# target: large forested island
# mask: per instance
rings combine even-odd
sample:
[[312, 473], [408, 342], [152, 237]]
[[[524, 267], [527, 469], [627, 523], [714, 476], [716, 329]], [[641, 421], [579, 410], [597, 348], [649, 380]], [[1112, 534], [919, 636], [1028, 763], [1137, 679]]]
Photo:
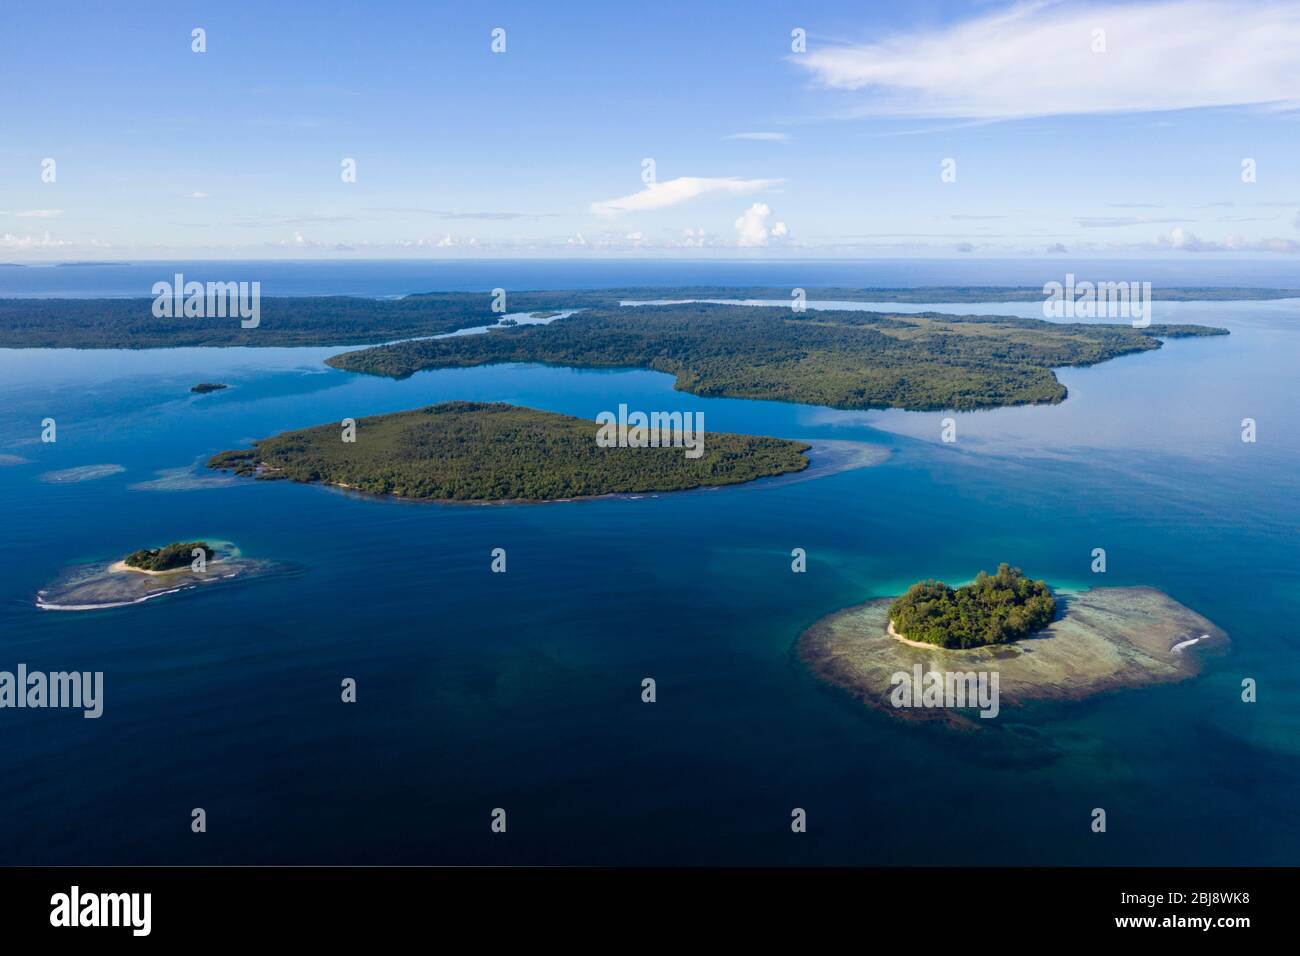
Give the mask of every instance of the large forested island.
[[[555, 291], [509, 291], [502, 303], [489, 291], [418, 293], [395, 299], [374, 299], [346, 296], [262, 296], [259, 326], [247, 330], [230, 318], [154, 317], [151, 299], [0, 299], [0, 348], [147, 348], [193, 346], [338, 346], [375, 344], [496, 324], [503, 316], [492, 307], [500, 304], [509, 312], [549, 315], [567, 309], [615, 309], [624, 301], [714, 299], [791, 301], [790, 288], [694, 286]], [[879, 288], [804, 288], [808, 301], [901, 302], [1033, 302], [1044, 300], [1043, 288], [963, 286], [957, 287]], [[1300, 291], [1282, 289], [1190, 288], [1152, 290], [1154, 300], [1226, 300], [1271, 299], [1300, 296]]]
[[[419, 294], [396, 299], [374, 299], [344, 296], [294, 297], [262, 296], [258, 327], [245, 329], [236, 317], [154, 317], [151, 299], [0, 299], [0, 348], [115, 348], [136, 349], [191, 346], [349, 346], [442, 334], [465, 328], [492, 325], [503, 316], [492, 309], [493, 298], [488, 292]], [[591, 293], [523, 292], [507, 297], [506, 306], [510, 312], [579, 307], [589, 302], [607, 302], [611, 299]]]
[[891, 630], [901, 638], [948, 648], [970, 648], [1015, 641], [1047, 626], [1056, 614], [1056, 602], [1046, 582], [1030, 580], [1020, 569], [1002, 563], [994, 576], [981, 571], [974, 582], [954, 589], [940, 581], [932, 580], [916, 583], [890, 607]]
[[808, 464], [806, 443], [773, 438], [710, 432], [704, 435], [702, 456], [689, 458], [682, 447], [600, 447], [596, 440], [598, 425], [592, 421], [500, 403], [448, 402], [419, 409], [358, 419], [354, 442], [342, 442], [340, 426], [331, 424], [289, 432], [255, 442], [252, 449], [227, 451], [212, 457], [208, 466], [262, 479], [319, 482], [373, 494], [423, 500], [482, 501], [538, 501], [614, 494], [668, 491], [734, 484], [803, 470]]
[[647, 368], [676, 375], [676, 388], [696, 394], [787, 401], [851, 409], [894, 407], [919, 410], [968, 409], [1062, 401], [1066, 394], [1052, 367], [1088, 365], [1129, 353], [1161, 348], [1160, 337], [1228, 334], [1225, 330], [1193, 325], [1069, 324], [1001, 316], [901, 315], [855, 311], [828, 311], [699, 303], [590, 309], [551, 324], [497, 329], [482, 335], [405, 342], [336, 355], [327, 363], [341, 369], [401, 378], [421, 370], [515, 362], [532, 362], [595, 368]]

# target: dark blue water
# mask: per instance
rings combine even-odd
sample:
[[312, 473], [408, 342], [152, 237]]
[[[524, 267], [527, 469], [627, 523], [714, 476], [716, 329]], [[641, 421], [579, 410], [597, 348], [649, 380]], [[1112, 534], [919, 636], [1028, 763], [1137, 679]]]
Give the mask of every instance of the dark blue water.
[[[578, 371], [519, 366], [423, 373], [400, 383], [337, 372], [320, 364], [333, 350], [0, 351], [0, 452], [28, 460], [0, 468], [0, 668], [104, 670], [104, 717], [90, 721], [71, 711], [0, 710], [0, 861], [7, 863], [275, 862], [780, 863], [1294, 863], [1300, 853], [1300, 637], [1300, 458], [1296, 303], [1177, 304], [1157, 321], [1211, 321], [1233, 329], [1230, 338], [1170, 342], [1163, 350], [1060, 373], [1072, 394], [1064, 405], [959, 415], [957, 445], [938, 443], [940, 414], [862, 413], [686, 396], [658, 373]], [[887, 464], [815, 480], [631, 500], [492, 507], [393, 504], [302, 485], [244, 482], [195, 490], [163, 491], [153, 479], [260, 435], [454, 398], [502, 400], [589, 417], [617, 406], [704, 411], [708, 429], [856, 440], [893, 449]], [[810, 677], [791, 650], [801, 630], [825, 614], [933, 575], [960, 581], [1005, 559], [1060, 585], [1152, 584], [1215, 621], [1232, 636], [1232, 651], [1188, 684], [1011, 711], [975, 735], [907, 725], [868, 711]], [[143, 545], [206, 535], [292, 566], [282, 575], [91, 614], [40, 612], [32, 596], [72, 562], [112, 558]], [[47, 471], [95, 464], [121, 464], [123, 473], [83, 483], [44, 484]], [[230, 391], [195, 398], [186, 389], [199, 380], [230, 382]], [[1088, 572], [1093, 547], [1109, 552], [1105, 580]], [[791, 548], [808, 549], [808, 573], [789, 573]], [[60, 422], [56, 445], [37, 441], [45, 416]], [[359, 703], [339, 703], [342, 678], [358, 680]], [[507, 548], [508, 573], [489, 573], [490, 550]], [[208, 810], [209, 833], [190, 833], [191, 808]], [[791, 808], [808, 810], [809, 833], [790, 833]], [[1240, 680], [1258, 679], [1259, 703], [1240, 702]], [[1092, 808], [1108, 809], [1108, 833], [1089, 832]], [[1257, 418], [1259, 442], [1241, 443], [1239, 421]], [[508, 834], [489, 833], [494, 807], [508, 810]], [[640, 703], [640, 681], [656, 678], [659, 703]]]

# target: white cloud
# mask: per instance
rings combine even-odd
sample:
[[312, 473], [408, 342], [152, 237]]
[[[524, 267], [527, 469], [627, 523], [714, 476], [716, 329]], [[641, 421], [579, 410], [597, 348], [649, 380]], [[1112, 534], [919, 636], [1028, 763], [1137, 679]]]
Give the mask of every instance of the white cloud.
[[758, 179], [746, 180], [733, 177], [715, 178], [681, 177], [664, 182], [649, 183], [642, 191], [627, 196], [590, 204], [592, 212], [601, 215], [612, 215], [624, 212], [638, 212], [655, 210], [677, 205], [708, 194], [745, 195], [764, 190], [781, 183], [780, 179]]
[[1204, 240], [1181, 227], [1176, 227], [1167, 234], [1158, 237], [1156, 245], [1160, 248], [1183, 252], [1260, 252], [1293, 254], [1300, 253], [1300, 241], [1276, 237], [1250, 240], [1237, 236], [1229, 236], [1222, 240]]
[[48, 232], [41, 236], [31, 236], [21, 237], [6, 233], [0, 236], [0, 248], [13, 249], [53, 248], [65, 247], [72, 245], [71, 241], [55, 239]]
[[731, 134], [723, 137], [724, 140], [745, 140], [758, 141], [787, 142], [790, 138], [787, 134], [779, 132], [743, 132]]
[[63, 211], [59, 209], [31, 209], [12, 213], [12, 215], [18, 218], [47, 218], [61, 215]]
[[450, 248], [456, 246], [458, 243], [456, 239], [448, 232], [442, 239], [438, 240], [436, 244], [438, 248]]
[[757, 202], [752, 205], [735, 221], [734, 226], [737, 232], [737, 245], [744, 247], [766, 246], [770, 238], [783, 238], [789, 233], [784, 222], [776, 222], [769, 231], [767, 222], [771, 215], [770, 207], [765, 203]]
[[[789, 60], [809, 70], [818, 82], [832, 89], [869, 92], [870, 99], [857, 105], [856, 114], [983, 119], [1252, 105], [1295, 108], [1300, 102], [1300, 4], [1263, 0], [1175, 0], [1163, 2], [1081, 7], [1066, 4], [1024, 3], [944, 28], [895, 35], [876, 42], [812, 49]], [[1105, 53], [1093, 53], [1094, 30], [1105, 30]]]
[[186, 195], [187, 198], [198, 200], [209, 198], [209, 194], [201, 191], [194, 191]]

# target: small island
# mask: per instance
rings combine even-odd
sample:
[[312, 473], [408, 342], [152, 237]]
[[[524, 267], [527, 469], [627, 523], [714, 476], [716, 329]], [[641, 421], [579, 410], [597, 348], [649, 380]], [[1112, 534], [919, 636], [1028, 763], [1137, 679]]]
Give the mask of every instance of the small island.
[[[999, 707], [1020, 707], [1030, 703], [1079, 701], [1103, 693], [1183, 681], [1198, 675], [1206, 654], [1224, 651], [1229, 637], [1209, 620], [1160, 591], [1149, 587], [1110, 587], [1078, 591], [1054, 590], [1055, 615], [1046, 626], [1011, 641], [996, 641], [965, 648], [949, 648], [940, 643], [915, 640], [893, 629], [891, 618], [900, 601], [910, 610], [916, 605], [901, 598], [877, 599], [827, 615], [802, 633], [797, 643], [798, 656], [816, 677], [851, 694], [870, 709], [908, 721], [937, 721], [963, 730], [996, 725], [968, 708], [899, 703], [897, 690], [903, 683], [919, 689], [929, 681], [944, 686], [983, 676], [990, 685], [996, 675]], [[1041, 591], [1018, 607], [1038, 601], [1039, 614], [1046, 613]], [[972, 633], [971, 627], [961, 626], [952, 634]], [[985, 591], [1001, 590], [986, 582]]]
[[476, 502], [547, 501], [625, 494], [675, 491], [737, 484], [805, 470], [810, 444], [777, 438], [710, 432], [703, 434], [699, 457], [688, 456], [684, 447], [600, 447], [597, 422], [508, 404], [452, 401], [419, 409], [363, 418], [356, 421], [355, 441], [345, 442], [336, 423], [286, 433], [254, 442], [254, 448], [222, 452], [209, 459], [209, 467], [263, 480], [285, 479], [307, 483], [322, 483], [353, 491], [412, 500]]
[[204, 394], [225, 389], [230, 386], [222, 383], [200, 383], [191, 387], [190, 392], [198, 394]]
[[125, 568], [150, 573], [163, 573], [190, 568], [196, 558], [194, 551], [202, 551], [205, 564], [213, 553], [213, 549], [205, 540], [185, 543], [173, 543], [157, 549], [144, 548], [127, 555], [121, 563]]
[[[156, 598], [224, 585], [269, 573], [279, 567], [273, 562], [245, 557], [232, 542], [214, 539], [186, 541], [155, 548], [141, 548], [112, 563], [95, 562], [67, 567], [55, 581], [37, 593], [35, 602], [38, 609], [54, 611], [93, 611], [139, 604]], [[204, 551], [204, 562], [196, 569], [193, 551], [200, 548]]]
[[953, 649], [971, 648], [1014, 641], [1046, 627], [1056, 615], [1056, 602], [1046, 582], [1029, 580], [1021, 570], [1002, 563], [993, 577], [982, 570], [973, 583], [954, 589], [939, 581], [931, 580], [915, 584], [890, 606], [890, 634], [901, 639]]

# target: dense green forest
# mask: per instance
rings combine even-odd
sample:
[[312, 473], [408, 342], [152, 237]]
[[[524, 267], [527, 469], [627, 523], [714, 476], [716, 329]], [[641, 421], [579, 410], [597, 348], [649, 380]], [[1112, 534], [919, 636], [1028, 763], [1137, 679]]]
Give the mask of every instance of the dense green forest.
[[479, 500], [542, 500], [607, 494], [674, 490], [739, 483], [762, 477], [803, 470], [807, 466], [806, 444], [782, 439], [708, 432], [704, 437], [702, 457], [687, 459], [683, 448], [598, 447], [596, 422], [499, 403], [449, 402], [425, 408], [358, 419], [353, 442], [343, 442], [340, 425], [331, 424], [290, 432], [255, 442], [253, 449], [222, 452], [210, 459], [209, 466], [247, 476], [334, 484], [366, 492], [416, 499]]
[[327, 363], [341, 369], [397, 377], [423, 370], [511, 362], [533, 362], [582, 367], [643, 367], [675, 375], [678, 389], [701, 395], [789, 401], [850, 409], [893, 407], [921, 410], [971, 409], [1064, 400], [1066, 393], [1051, 368], [1093, 364], [1122, 354], [1160, 348], [1159, 336], [1226, 335], [1226, 330], [1190, 325], [1153, 325], [1139, 330], [1127, 325], [1052, 322], [999, 316], [901, 315], [855, 311], [793, 311], [788, 308], [694, 303], [656, 306], [593, 308], [548, 325], [498, 329], [482, 335], [400, 343], [336, 355]]
[[[139, 348], [194, 346], [296, 346], [363, 345], [438, 334], [496, 322], [502, 316], [491, 311], [492, 295], [485, 291], [418, 293], [395, 299], [378, 300], [345, 296], [305, 297], [262, 296], [259, 327], [243, 330], [237, 318], [154, 318], [151, 298], [113, 299], [0, 299], [0, 347]], [[691, 286], [667, 288], [632, 287], [598, 290], [508, 292], [505, 304], [507, 312], [549, 313], [573, 308], [611, 308], [623, 301], [706, 299], [791, 300], [791, 288]], [[1044, 299], [1042, 288], [964, 286], [960, 287], [870, 288], [807, 287], [808, 300], [900, 302], [1032, 302]], [[1155, 300], [1225, 300], [1270, 299], [1300, 296], [1300, 291], [1279, 289], [1199, 288], [1152, 290]]]
[[[491, 310], [492, 296], [486, 292], [425, 294], [384, 300], [349, 297], [262, 297], [259, 327], [243, 329], [238, 318], [157, 318], [152, 314], [153, 299], [0, 299], [0, 347], [124, 348], [128, 349], [193, 346], [295, 346], [360, 345], [442, 333], [495, 323], [502, 315]], [[588, 293], [544, 292], [508, 294], [506, 304], [508, 312], [569, 308], [589, 302], [610, 302], [609, 298]]]
[[1045, 582], [1029, 580], [1020, 569], [1002, 563], [994, 576], [981, 571], [973, 583], [954, 589], [939, 581], [931, 580], [915, 584], [890, 607], [890, 619], [897, 633], [906, 638], [952, 649], [969, 648], [1017, 640], [1047, 626], [1056, 614], [1056, 601]]
[[167, 571], [190, 567], [193, 560], [193, 549], [201, 549], [210, 557], [213, 551], [207, 542], [173, 543], [158, 549], [140, 549], [127, 556], [124, 561], [128, 566], [150, 571]]

